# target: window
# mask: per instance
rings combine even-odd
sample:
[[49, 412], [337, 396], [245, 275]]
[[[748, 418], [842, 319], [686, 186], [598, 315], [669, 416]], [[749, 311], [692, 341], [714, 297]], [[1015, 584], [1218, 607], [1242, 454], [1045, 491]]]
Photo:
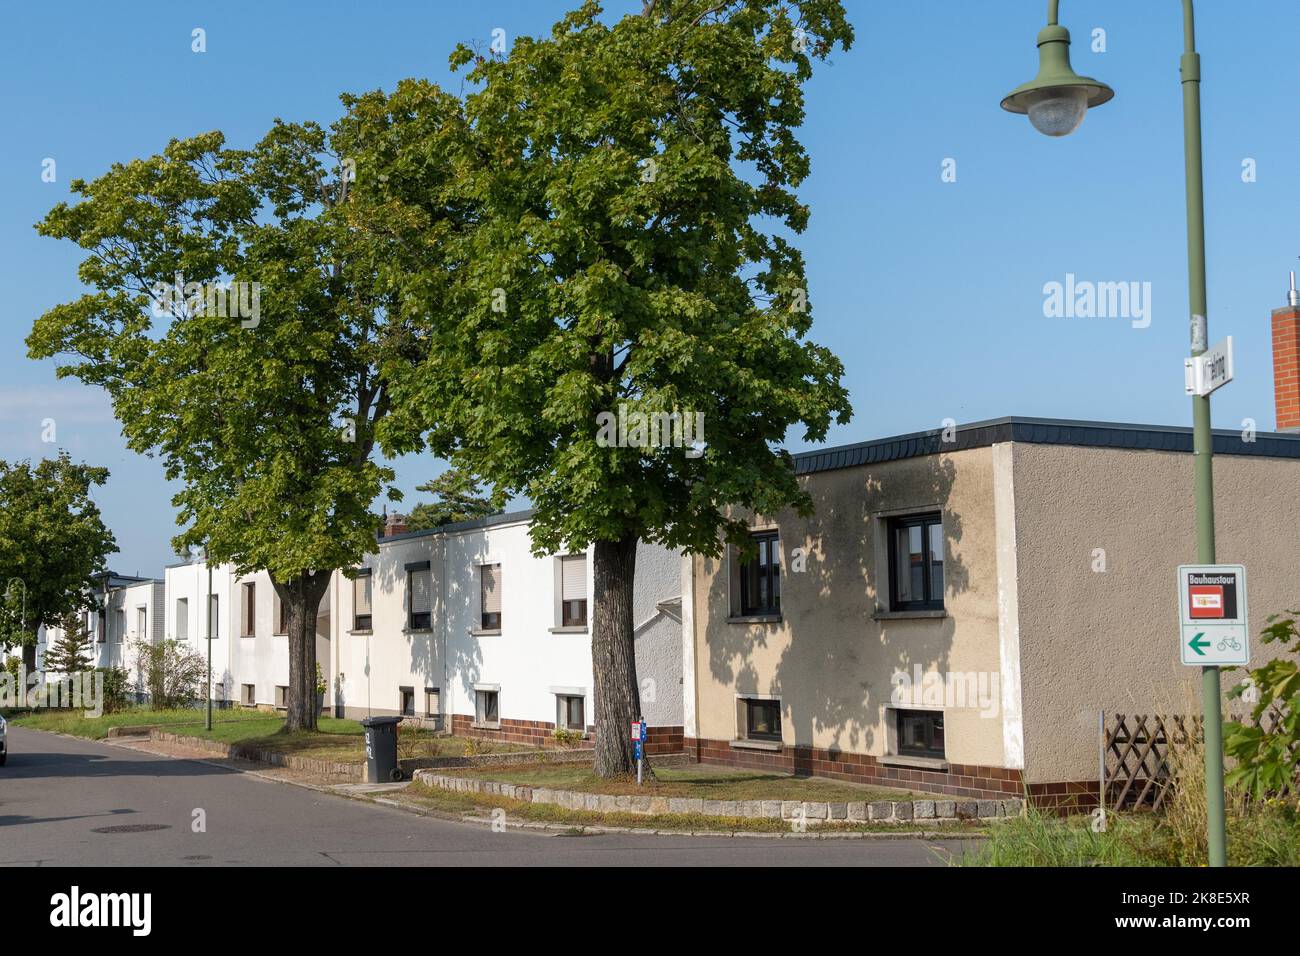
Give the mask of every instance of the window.
[[287, 635], [288, 629], [288, 621], [286, 605], [280, 599], [278, 594], [274, 595], [275, 615], [275, 635]]
[[177, 640], [187, 640], [189, 628], [188, 598], [180, 598], [175, 601], [176, 613], [175, 636]]
[[247, 582], [242, 585], [243, 597], [243, 612], [242, 637], [254, 637], [256, 633], [256, 582]]
[[367, 631], [372, 629], [372, 585], [371, 568], [361, 569], [353, 582], [353, 631]]
[[220, 619], [219, 612], [219, 596], [212, 593], [209, 597], [209, 608], [210, 618], [205, 624], [205, 635], [209, 635], [213, 638], [218, 638], [220, 635], [219, 623]]
[[432, 592], [432, 578], [429, 561], [406, 564], [408, 579], [408, 628], [412, 630], [426, 630], [431, 628]]
[[287, 693], [288, 689], [287, 685], [277, 685], [275, 689], [275, 707], [278, 709], [287, 709]]
[[556, 724], [557, 728], [582, 732], [586, 731], [585, 716], [585, 697], [573, 695], [557, 695], [557, 715]]
[[485, 630], [500, 630], [502, 625], [501, 600], [501, 564], [480, 566], [481, 628]]
[[241, 690], [241, 703], [249, 707], [255, 705], [255, 684], [243, 684]]
[[943, 609], [943, 569], [944, 545], [941, 518], [939, 513], [891, 519], [889, 523], [890, 610]]
[[424, 715], [427, 717], [436, 717], [440, 715], [440, 692], [439, 688], [431, 688], [425, 687], [425, 704]]
[[479, 725], [499, 726], [499, 691], [491, 690], [475, 690], [475, 723]]
[[745, 698], [742, 702], [744, 722], [743, 733], [745, 739], [775, 741], [781, 741], [781, 726], [780, 701], [776, 699], [767, 699]]
[[897, 753], [905, 755], [943, 758], [945, 755], [943, 713], [938, 711], [925, 711], [897, 710], [896, 714], [897, 742]]
[[145, 638], [147, 635], [147, 607], [140, 606], [136, 608], [137, 620], [137, 625], [136, 636], [139, 638]]
[[586, 554], [566, 556], [559, 558], [561, 607], [560, 612], [560, 627], [587, 627], [587, 599]]
[[113, 618], [113, 643], [121, 643], [124, 638], [126, 630], [126, 613], [125, 608], [115, 608]]
[[415, 696], [413, 687], [399, 687], [400, 709], [401, 716], [415, 716]]
[[752, 540], [757, 548], [756, 556], [739, 564], [740, 601], [739, 608], [741, 616], [774, 615], [780, 613], [780, 546], [778, 533], [774, 531], [752, 535]]

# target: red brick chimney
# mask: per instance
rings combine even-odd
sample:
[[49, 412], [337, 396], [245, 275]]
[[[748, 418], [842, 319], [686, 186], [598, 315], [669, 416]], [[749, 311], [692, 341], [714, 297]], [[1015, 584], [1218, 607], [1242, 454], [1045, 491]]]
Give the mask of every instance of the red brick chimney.
[[405, 516], [395, 512], [387, 517], [382, 535], [386, 537], [391, 537], [398, 534], [404, 533], [408, 530]]
[[1272, 311], [1272, 335], [1274, 370], [1276, 430], [1286, 432], [1300, 432], [1300, 294], [1295, 287], [1295, 273], [1292, 272], [1287, 306]]

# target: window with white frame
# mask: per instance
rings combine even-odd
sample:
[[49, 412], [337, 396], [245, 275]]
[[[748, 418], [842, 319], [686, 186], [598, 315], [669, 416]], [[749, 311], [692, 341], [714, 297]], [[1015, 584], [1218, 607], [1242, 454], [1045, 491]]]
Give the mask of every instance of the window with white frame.
[[585, 732], [586, 727], [585, 716], [585, 698], [580, 695], [556, 694], [557, 712], [556, 725], [558, 729]]
[[501, 585], [501, 564], [480, 565], [480, 625], [483, 630], [500, 630], [502, 626]]
[[113, 622], [113, 643], [121, 643], [124, 639], [126, 628], [126, 612], [125, 608], [119, 607], [114, 609]]
[[136, 634], [137, 638], [142, 639], [147, 638], [147, 608], [144, 606], [137, 606], [136, 610], [137, 624]]
[[209, 594], [210, 624], [205, 620], [205, 635], [209, 635], [213, 638], [220, 638], [220, 633], [219, 624], [220, 620], [219, 607], [220, 603], [218, 594]]
[[288, 624], [287, 607], [277, 594], [273, 594], [275, 625], [274, 634], [282, 636], [287, 635], [288, 629]]
[[372, 629], [373, 616], [372, 607], [372, 572], [370, 568], [365, 568], [360, 570], [353, 580], [353, 631], [367, 631]]
[[900, 710], [895, 710], [896, 728], [896, 751], [901, 755], [936, 758], [943, 759], [945, 755], [944, 716], [942, 711]]
[[499, 727], [499, 690], [475, 689], [475, 723], [481, 726]]
[[429, 561], [406, 564], [408, 583], [408, 628], [412, 630], [426, 630], [431, 628], [432, 596], [432, 575]]
[[177, 598], [175, 604], [175, 638], [178, 640], [187, 640], [189, 633], [189, 623], [188, 602], [188, 598]]
[[559, 626], [564, 628], [575, 627], [586, 627], [588, 621], [586, 554], [563, 556], [559, 558], [560, 615]]

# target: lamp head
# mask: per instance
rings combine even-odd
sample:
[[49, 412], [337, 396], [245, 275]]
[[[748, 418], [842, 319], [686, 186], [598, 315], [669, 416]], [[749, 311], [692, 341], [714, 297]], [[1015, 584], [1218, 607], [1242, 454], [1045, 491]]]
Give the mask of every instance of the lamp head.
[[1034, 127], [1047, 136], [1065, 136], [1079, 127], [1087, 109], [1108, 102], [1114, 95], [1113, 90], [1101, 81], [1078, 75], [1071, 66], [1069, 56], [1070, 37], [1067, 29], [1058, 25], [1048, 25], [1038, 35], [1037, 42], [1040, 58], [1040, 70], [1034, 79], [1016, 88], [1001, 101], [1002, 108], [1012, 113], [1027, 114]]

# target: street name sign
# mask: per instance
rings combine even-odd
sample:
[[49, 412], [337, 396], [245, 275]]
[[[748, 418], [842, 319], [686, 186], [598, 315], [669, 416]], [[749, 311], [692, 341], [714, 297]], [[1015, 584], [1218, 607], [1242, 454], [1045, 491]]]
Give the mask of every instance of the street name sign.
[[1233, 345], [1232, 336], [1228, 337], [1199, 355], [1185, 359], [1185, 390], [1188, 395], [1206, 396], [1234, 379]]
[[1186, 565], [1178, 567], [1178, 582], [1180, 613], [1180, 658], [1182, 663], [1189, 666], [1244, 665], [1249, 663], [1249, 632], [1247, 616], [1246, 572], [1243, 565]]

